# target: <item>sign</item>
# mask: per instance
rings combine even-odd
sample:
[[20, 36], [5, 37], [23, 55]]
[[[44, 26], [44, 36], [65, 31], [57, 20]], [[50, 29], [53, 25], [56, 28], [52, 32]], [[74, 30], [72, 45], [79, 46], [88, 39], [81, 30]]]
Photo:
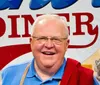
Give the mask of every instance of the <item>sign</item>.
[[0, 56], [0, 69], [4, 68], [7, 64], [11, 62], [15, 59], [23, 58], [19, 60], [18, 61], [13, 63], [18, 63], [24, 61], [32, 59], [34, 57], [31, 55], [31, 51], [29, 41], [30, 36], [31, 32], [31, 27], [34, 22], [35, 19], [42, 14], [46, 14], [51, 13], [60, 15], [61, 17], [65, 19], [68, 24], [68, 25], [70, 33], [69, 39], [70, 41], [68, 52], [67, 50], [65, 57], [70, 57], [82, 62], [91, 56], [96, 50], [100, 48], [100, 16], [99, 18], [100, 12], [100, 0], [91, 0], [93, 1], [87, 0], [44, 0], [0, 0]]

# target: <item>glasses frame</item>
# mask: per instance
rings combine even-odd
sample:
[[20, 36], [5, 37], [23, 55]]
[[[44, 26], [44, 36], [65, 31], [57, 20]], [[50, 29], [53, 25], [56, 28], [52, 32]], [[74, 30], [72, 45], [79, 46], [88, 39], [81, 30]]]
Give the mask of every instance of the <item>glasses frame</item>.
[[35, 40], [41, 43], [46, 43], [49, 39], [52, 43], [60, 45], [60, 43], [61, 45], [63, 41], [69, 38], [67, 37], [59, 37], [55, 36], [51, 37], [45, 36], [31, 36], [32, 39], [37, 39]]

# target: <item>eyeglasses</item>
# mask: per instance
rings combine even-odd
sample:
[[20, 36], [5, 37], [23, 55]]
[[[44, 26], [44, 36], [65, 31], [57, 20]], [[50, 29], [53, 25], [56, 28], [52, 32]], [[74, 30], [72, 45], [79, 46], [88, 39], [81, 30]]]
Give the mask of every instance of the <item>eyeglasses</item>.
[[63, 38], [58, 37], [54, 36], [56, 37], [50, 37], [42, 36], [36, 37], [38, 36], [32, 36], [33, 39], [37, 39], [35, 40], [38, 41], [38, 42], [43, 44], [44, 43], [45, 43], [49, 40], [51, 40], [52, 43], [60, 45], [58, 44], [62, 44], [63, 41], [67, 39], [67, 37]]

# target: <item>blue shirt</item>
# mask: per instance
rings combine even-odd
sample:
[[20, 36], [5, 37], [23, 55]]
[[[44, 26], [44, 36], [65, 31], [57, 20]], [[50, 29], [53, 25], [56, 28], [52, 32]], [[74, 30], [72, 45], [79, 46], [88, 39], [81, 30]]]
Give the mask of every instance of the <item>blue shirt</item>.
[[[26, 76], [24, 83], [24, 85], [58, 85], [59, 82], [62, 78], [64, 72], [64, 68], [66, 63], [66, 60], [64, 60], [64, 62], [60, 68], [55, 75], [48, 79], [44, 81], [42, 81], [42, 80], [37, 74], [34, 67], [34, 58], [33, 61], [32, 61], [30, 66], [29, 69], [29, 70]], [[2, 73], [2, 85], [19, 85], [21, 78], [28, 63], [24, 63], [26, 64], [17, 65], [6, 68]], [[97, 79], [94, 77], [94, 85], [100, 85], [100, 82], [98, 83]]]

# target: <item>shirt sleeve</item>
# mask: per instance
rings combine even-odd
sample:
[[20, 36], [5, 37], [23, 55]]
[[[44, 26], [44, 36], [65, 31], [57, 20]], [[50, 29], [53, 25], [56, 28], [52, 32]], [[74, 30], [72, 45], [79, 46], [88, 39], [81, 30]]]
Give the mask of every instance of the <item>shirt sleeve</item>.
[[94, 77], [94, 85], [100, 85], [100, 81], [97, 80], [95, 76]]

